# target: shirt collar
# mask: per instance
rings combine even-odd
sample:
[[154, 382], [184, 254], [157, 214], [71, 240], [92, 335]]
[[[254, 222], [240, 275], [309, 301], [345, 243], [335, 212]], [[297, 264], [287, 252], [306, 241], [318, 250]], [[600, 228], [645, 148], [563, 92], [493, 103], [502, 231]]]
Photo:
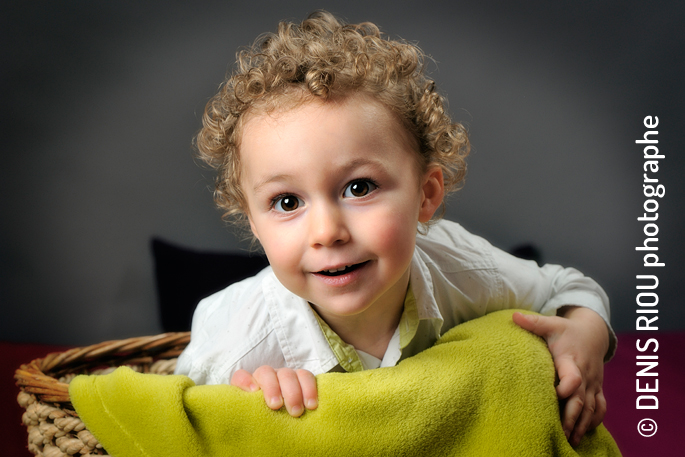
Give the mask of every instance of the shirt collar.
[[272, 325], [285, 361], [286, 366], [296, 369], [305, 369], [315, 374], [327, 372], [334, 368], [337, 364], [336, 358], [320, 329], [314, 312], [309, 305], [306, 300], [294, 294], [282, 285], [273, 272], [264, 282], [265, 299], [271, 318]]
[[316, 312], [312, 310], [317, 319], [317, 320], [322, 332], [326, 339], [330, 348], [335, 355], [341, 367], [347, 372], [352, 372], [363, 371], [363, 365], [354, 347], [352, 345], [345, 343]]
[[437, 304], [434, 291], [432, 277], [430, 270], [421, 257], [421, 250], [416, 246], [410, 267], [410, 283], [412, 286], [412, 291], [415, 301], [418, 320], [430, 320], [435, 333], [434, 335], [437, 340], [440, 336], [442, 327], [444, 323], [444, 319]]
[[[414, 294], [412, 285], [410, 281], [405, 298], [401, 318], [398, 326], [399, 340], [393, 337], [386, 352], [391, 352], [382, 359], [387, 359], [389, 355], [394, 361], [393, 365], [398, 361], [404, 348], [414, 339], [421, 319], [430, 319], [438, 337], [442, 322], [442, 318], [437, 307], [423, 306], [421, 314]], [[364, 371], [364, 367], [358, 353], [353, 346], [343, 341], [316, 312], [312, 310], [331, 350], [335, 355], [341, 367], [348, 372]], [[400, 347], [391, 347], [394, 341], [396, 345], [398, 340]]]
[[[320, 327], [331, 349], [335, 355], [341, 367], [348, 372], [355, 372], [365, 370], [363, 364], [355, 348], [341, 339], [333, 329], [313, 310]], [[402, 315], [398, 326], [399, 332], [399, 349], [398, 354], [414, 337], [419, 324], [418, 314], [415, 300], [410, 283], [408, 287], [404, 302]], [[393, 350], [389, 346], [387, 351]]]

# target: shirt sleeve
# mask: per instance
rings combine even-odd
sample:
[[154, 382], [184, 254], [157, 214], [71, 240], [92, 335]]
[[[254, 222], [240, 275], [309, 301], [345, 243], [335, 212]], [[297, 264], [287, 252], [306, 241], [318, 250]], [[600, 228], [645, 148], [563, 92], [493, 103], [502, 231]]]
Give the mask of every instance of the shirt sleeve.
[[556, 315], [559, 309], [569, 305], [586, 307], [596, 312], [606, 323], [610, 339], [610, 346], [604, 360], [609, 360], [615, 352], [617, 338], [610, 324], [610, 317], [609, 298], [599, 284], [576, 269], [550, 264], [539, 267], [536, 262], [520, 259], [497, 248], [492, 247], [493, 258], [501, 274], [504, 299], [498, 302], [509, 307], [523, 307], [547, 315]]
[[[606, 323], [610, 338], [610, 347], [604, 360], [613, 357], [616, 345], [616, 336], [610, 325], [609, 299], [604, 290], [592, 279], [584, 275], [577, 269], [548, 264], [541, 267], [534, 261], [521, 259], [493, 246], [486, 239], [470, 233], [458, 224], [444, 220], [431, 227], [427, 235], [421, 237], [420, 244], [441, 276], [437, 278], [436, 271], [431, 272], [437, 293], [444, 289], [456, 289], [476, 312], [471, 314], [462, 311], [461, 316], [467, 319], [502, 309], [520, 308], [554, 316], [561, 307], [569, 305], [586, 307], [598, 313]], [[458, 306], [460, 304], [448, 294], [442, 293]]]

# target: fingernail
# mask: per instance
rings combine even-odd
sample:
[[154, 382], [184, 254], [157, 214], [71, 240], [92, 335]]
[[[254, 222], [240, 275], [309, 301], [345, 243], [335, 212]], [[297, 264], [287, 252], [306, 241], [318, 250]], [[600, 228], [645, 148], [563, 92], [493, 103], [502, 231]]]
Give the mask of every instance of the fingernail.
[[259, 389], [259, 388], [255, 383], [251, 383], [249, 386], [250, 390], [253, 392], [258, 391]]
[[280, 397], [272, 397], [269, 403], [269, 406], [272, 408], [277, 409], [281, 407], [282, 405], [282, 401]]
[[293, 416], [299, 416], [303, 413], [303, 409], [301, 406], [297, 405], [291, 408], [290, 413]]
[[308, 401], [307, 399], [306, 405], [307, 409], [313, 409], [317, 408], [318, 404], [317, 400], [313, 399], [309, 399]]

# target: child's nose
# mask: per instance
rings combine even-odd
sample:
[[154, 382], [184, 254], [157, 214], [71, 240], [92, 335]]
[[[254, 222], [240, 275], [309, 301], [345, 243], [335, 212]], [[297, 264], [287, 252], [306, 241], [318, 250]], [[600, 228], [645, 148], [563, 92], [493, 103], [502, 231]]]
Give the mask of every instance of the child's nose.
[[341, 210], [335, 205], [325, 205], [317, 205], [317, 208], [310, 210], [310, 244], [313, 246], [329, 246], [346, 243], [349, 239], [350, 235]]

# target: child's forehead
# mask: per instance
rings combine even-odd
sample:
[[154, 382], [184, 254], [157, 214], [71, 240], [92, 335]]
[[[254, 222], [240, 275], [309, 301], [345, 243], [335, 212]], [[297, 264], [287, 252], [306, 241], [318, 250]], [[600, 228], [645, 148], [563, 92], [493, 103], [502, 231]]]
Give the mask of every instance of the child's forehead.
[[350, 113], [363, 118], [365, 122], [369, 124], [380, 133], [389, 131], [412, 144], [412, 149], [417, 144], [416, 139], [406, 127], [397, 113], [371, 95], [360, 93], [353, 93], [324, 100], [318, 97], [306, 96], [285, 96], [276, 103], [265, 103], [254, 106], [243, 115], [241, 144], [246, 135], [259, 135], [262, 130], [289, 122], [296, 123], [311, 123], [312, 129], [316, 127], [317, 120], [324, 114], [330, 112], [342, 121]]

